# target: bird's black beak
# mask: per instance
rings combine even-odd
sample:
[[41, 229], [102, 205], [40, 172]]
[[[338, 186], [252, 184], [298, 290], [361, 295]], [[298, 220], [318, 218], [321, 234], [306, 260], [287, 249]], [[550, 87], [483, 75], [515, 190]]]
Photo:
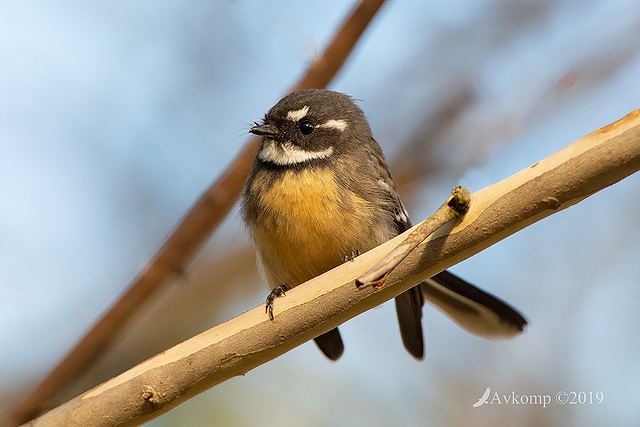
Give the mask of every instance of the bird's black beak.
[[251, 133], [261, 136], [273, 137], [277, 135], [279, 133], [275, 127], [274, 127], [270, 124], [255, 124], [257, 125], [253, 127], [248, 131]]

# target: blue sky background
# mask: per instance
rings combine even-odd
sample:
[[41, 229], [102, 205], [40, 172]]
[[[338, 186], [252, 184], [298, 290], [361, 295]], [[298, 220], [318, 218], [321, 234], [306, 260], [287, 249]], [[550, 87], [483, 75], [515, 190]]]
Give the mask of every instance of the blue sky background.
[[[5, 6], [0, 20], [0, 286], [0, 414], [52, 368], [125, 287], [193, 202], [240, 150], [249, 127], [284, 94], [326, 42], [351, 6], [347, 1], [252, 3], [243, 0], [206, 2], [20, 2]], [[271, 362], [200, 395], [149, 425], [495, 425], [636, 425], [640, 422], [639, 361], [640, 242], [638, 193], [640, 177], [636, 174], [571, 208], [534, 225], [453, 268], [455, 272], [514, 304], [531, 322], [524, 335], [508, 342], [489, 342], [467, 334], [431, 307], [425, 307], [426, 360], [418, 364], [402, 349], [391, 303], [370, 311], [342, 326], [347, 351], [339, 363], [328, 363], [311, 343], [304, 345]], [[397, 178], [419, 169], [421, 175], [403, 187], [414, 223], [428, 216], [458, 183], [477, 190], [517, 172], [640, 106], [640, 5], [630, 0], [596, 1], [452, 1], [448, 2], [388, 1], [331, 87], [360, 99]], [[173, 280], [144, 308], [101, 362], [80, 383], [64, 392], [69, 398], [169, 346], [261, 303], [267, 293], [255, 273], [247, 238], [235, 209], [181, 279]], [[601, 404], [535, 406], [502, 404], [471, 408], [487, 387], [500, 393], [555, 395], [559, 391], [604, 393]]]

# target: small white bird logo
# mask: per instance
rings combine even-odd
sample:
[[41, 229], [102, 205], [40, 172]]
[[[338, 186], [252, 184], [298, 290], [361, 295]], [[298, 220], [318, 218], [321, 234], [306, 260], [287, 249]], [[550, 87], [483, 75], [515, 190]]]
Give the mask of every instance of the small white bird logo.
[[486, 403], [488, 403], [488, 398], [490, 394], [491, 390], [491, 388], [489, 387], [487, 387], [480, 399], [475, 403], [473, 405], [474, 408], [476, 408], [485, 404]]

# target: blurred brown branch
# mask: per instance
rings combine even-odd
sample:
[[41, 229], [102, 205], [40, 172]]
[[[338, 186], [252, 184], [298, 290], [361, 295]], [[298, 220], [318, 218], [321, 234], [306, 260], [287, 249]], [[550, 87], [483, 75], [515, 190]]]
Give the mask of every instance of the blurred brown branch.
[[[244, 183], [259, 144], [259, 138], [252, 138], [246, 144], [233, 162], [204, 193], [186, 214], [146, 265], [133, 280], [128, 287], [59, 364], [15, 409], [12, 415], [11, 424], [27, 422], [50, 406], [55, 396], [61, 389], [84, 373], [99, 356], [103, 353], [136, 310], [150, 297], [159, 286], [175, 273], [182, 272], [195, 255], [226, 216], [236, 201]], [[385, 0], [360, 0], [351, 10], [322, 54], [313, 62], [293, 89], [326, 87], [338, 72], [366, 28]]]

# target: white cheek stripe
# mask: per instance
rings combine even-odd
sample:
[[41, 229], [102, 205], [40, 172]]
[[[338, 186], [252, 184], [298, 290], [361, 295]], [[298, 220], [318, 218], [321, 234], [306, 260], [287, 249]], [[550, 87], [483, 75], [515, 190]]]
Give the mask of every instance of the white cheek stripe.
[[346, 121], [341, 119], [337, 120], [333, 119], [329, 120], [325, 123], [317, 126], [317, 127], [324, 128], [331, 128], [336, 129], [342, 131], [347, 128], [347, 123]]
[[309, 110], [309, 106], [304, 106], [304, 107], [298, 110], [292, 110], [287, 113], [287, 119], [296, 122], [300, 120], [306, 116]]
[[266, 139], [258, 155], [259, 159], [265, 162], [273, 163], [281, 166], [297, 164], [316, 159], [322, 159], [333, 155], [333, 146], [320, 151], [307, 151], [299, 147], [294, 145], [290, 141], [280, 144], [271, 139]]

